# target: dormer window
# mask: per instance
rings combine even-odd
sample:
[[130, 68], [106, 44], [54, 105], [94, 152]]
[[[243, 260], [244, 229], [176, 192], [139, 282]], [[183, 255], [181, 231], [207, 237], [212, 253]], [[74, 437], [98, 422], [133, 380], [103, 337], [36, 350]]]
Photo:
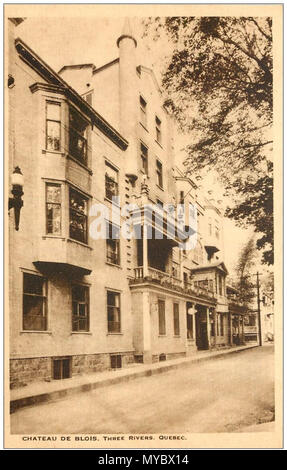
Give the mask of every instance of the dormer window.
[[87, 163], [87, 138], [88, 122], [82, 117], [80, 113], [75, 110], [74, 108], [70, 107], [69, 110], [69, 152], [71, 156], [78, 160], [82, 163], [86, 165]]

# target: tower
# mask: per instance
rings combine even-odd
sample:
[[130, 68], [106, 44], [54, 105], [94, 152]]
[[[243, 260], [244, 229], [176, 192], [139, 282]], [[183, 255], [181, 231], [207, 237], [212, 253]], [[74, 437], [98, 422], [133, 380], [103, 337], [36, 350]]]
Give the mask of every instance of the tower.
[[125, 168], [126, 174], [133, 184], [137, 177], [138, 172], [137, 163], [137, 135], [138, 113], [138, 88], [136, 66], [136, 52], [137, 42], [133, 35], [129, 19], [126, 17], [121, 35], [116, 42], [119, 49], [119, 85], [120, 117], [120, 130], [123, 136], [128, 140], [129, 144], [126, 156]]

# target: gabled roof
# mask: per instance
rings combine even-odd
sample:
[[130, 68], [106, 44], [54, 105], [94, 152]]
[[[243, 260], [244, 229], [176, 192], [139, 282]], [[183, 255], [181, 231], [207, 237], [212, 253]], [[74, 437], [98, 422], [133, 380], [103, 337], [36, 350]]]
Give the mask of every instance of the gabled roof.
[[228, 274], [228, 271], [224, 263], [219, 261], [217, 262], [211, 263], [204, 265], [199, 266], [195, 268], [192, 268], [192, 271], [196, 271], [207, 270], [211, 268], [214, 268], [224, 272], [226, 274]]
[[48, 65], [18, 37], [15, 41], [15, 47], [22, 60], [37, 72], [47, 82], [62, 90], [70, 101], [80, 108], [87, 117], [91, 120], [91, 124], [96, 126], [105, 135], [121, 149], [126, 150], [128, 143], [126, 139], [117, 131], [96, 111], [66, 82]]

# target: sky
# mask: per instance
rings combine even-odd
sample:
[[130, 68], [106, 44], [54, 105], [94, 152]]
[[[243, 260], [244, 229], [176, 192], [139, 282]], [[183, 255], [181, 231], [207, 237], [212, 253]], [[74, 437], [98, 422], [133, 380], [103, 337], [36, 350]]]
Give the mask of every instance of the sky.
[[[124, 17], [95, 18], [89, 17], [54, 17], [28, 18], [16, 28], [16, 34], [50, 66], [57, 72], [65, 65], [92, 63], [98, 67], [118, 57], [117, 39], [121, 34], [124, 22]], [[137, 51], [138, 62], [153, 69], [159, 82], [161, 81], [161, 72], [168, 57], [172, 51], [172, 47], [167, 41], [167, 37], [161, 37], [161, 43], [152, 41], [148, 38], [142, 38], [143, 29], [140, 18], [132, 18], [133, 31], [138, 43]], [[252, 230], [243, 230], [235, 226], [234, 222], [228, 219], [224, 223], [224, 233], [225, 261], [232, 274], [239, 253], [243, 245], [252, 234]], [[217, 194], [217, 199], [222, 199], [222, 189], [214, 178], [214, 174], [210, 173], [205, 180], [205, 188], [210, 185]], [[184, 146], [185, 139], [177, 135], [176, 144], [176, 153], [179, 166], [185, 154], [179, 150]], [[164, 50], [161, 45], [164, 41]]]

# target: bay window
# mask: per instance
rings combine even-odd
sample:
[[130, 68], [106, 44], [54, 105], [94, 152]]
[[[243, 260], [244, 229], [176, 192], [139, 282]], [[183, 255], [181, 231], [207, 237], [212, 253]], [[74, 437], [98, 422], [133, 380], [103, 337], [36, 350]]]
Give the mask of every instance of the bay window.
[[60, 151], [61, 131], [61, 107], [60, 103], [56, 102], [47, 102], [46, 105], [46, 149], [53, 151]]
[[54, 235], [61, 235], [61, 185], [52, 183], [46, 183], [46, 233]]
[[88, 122], [84, 119], [80, 113], [70, 106], [69, 111], [69, 152], [71, 156], [78, 160], [82, 163], [86, 165], [87, 163], [87, 140]]

